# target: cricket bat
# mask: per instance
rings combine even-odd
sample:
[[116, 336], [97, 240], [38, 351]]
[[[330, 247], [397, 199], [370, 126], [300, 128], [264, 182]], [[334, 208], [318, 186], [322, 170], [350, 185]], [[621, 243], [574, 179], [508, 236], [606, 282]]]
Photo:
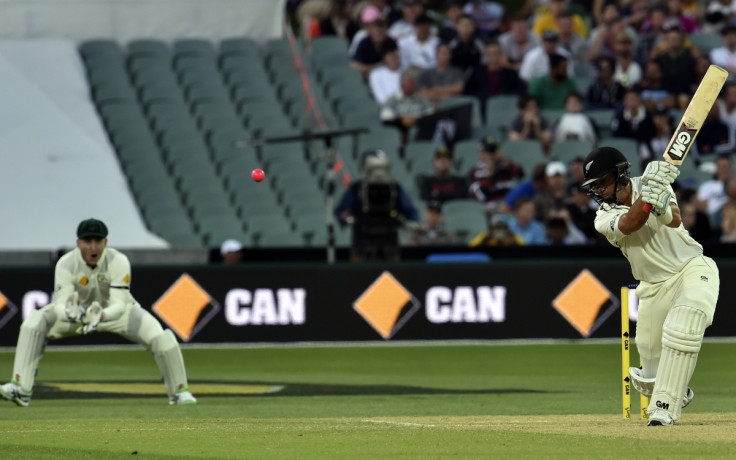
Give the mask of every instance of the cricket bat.
[[[677, 166], [681, 165], [693, 144], [705, 120], [716, 100], [729, 74], [725, 69], [715, 65], [710, 65], [686, 109], [680, 122], [663, 155], [665, 161]], [[647, 203], [643, 209], [647, 212], [651, 212], [652, 206]]]

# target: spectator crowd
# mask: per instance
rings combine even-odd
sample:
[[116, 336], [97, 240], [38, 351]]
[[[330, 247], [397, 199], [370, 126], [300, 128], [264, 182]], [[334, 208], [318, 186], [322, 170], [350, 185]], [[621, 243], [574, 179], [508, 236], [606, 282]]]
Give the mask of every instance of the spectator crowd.
[[[582, 187], [582, 154], [561, 160], [553, 155], [556, 146], [568, 141], [585, 142], [591, 149], [614, 139], [630, 139], [631, 151], [622, 152], [632, 160], [632, 176], [661, 155], [702, 76], [711, 63], [736, 73], [736, 2], [719, 0], [702, 1], [684, 0], [523, 0], [514, 11], [507, 11], [500, 3], [484, 0], [435, 2], [417, 0], [313, 1], [329, 5], [307, 21], [306, 38], [313, 39], [320, 35], [336, 35], [346, 39], [351, 67], [361, 73], [380, 110], [381, 122], [401, 129], [404, 142], [411, 142], [411, 128], [421, 119], [441, 107], [443, 100], [460, 96], [475, 98], [482, 119], [471, 135], [478, 140], [477, 160], [459, 173], [452, 140], [426, 153], [433, 173], [416, 176], [416, 197], [424, 202], [424, 223], [407, 242], [411, 244], [448, 244], [456, 239], [443, 228], [443, 208], [456, 199], [480, 201], [487, 224], [486, 231], [468, 238], [471, 246], [601, 244], [592, 223], [597, 207]], [[736, 83], [728, 81], [705, 123], [689, 160], [708, 180], [675, 183], [685, 226], [699, 242], [736, 242], [736, 181], [731, 158], [736, 142]], [[546, 159], [531, 168], [506, 150], [510, 142], [536, 142]], [[509, 97], [516, 103], [486, 110], [487, 103]]]

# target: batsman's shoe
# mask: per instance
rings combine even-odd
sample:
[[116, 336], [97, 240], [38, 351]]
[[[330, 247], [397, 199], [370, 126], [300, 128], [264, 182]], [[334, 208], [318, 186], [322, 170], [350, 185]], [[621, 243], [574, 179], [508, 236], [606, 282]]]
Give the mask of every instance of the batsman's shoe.
[[20, 386], [13, 382], [10, 382], [0, 386], [0, 394], [3, 398], [7, 400], [12, 401], [17, 405], [22, 407], [26, 407], [30, 404], [31, 394], [23, 392], [20, 387]]
[[180, 391], [170, 398], [170, 405], [192, 405], [197, 404], [197, 400], [188, 390], [184, 389], [183, 391]]
[[688, 386], [687, 391], [687, 392], [683, 399], [682, 409], [683, 408], [685, 408], [693, 399], [695, 395], [694, 396], [694, 391], [689, 387]]
[[668, 412], [662, 409], [656, 409], [650, 414], [648, 422], [648, 426], [670, 426], [674, 425], [674, 421], [671, 416]]

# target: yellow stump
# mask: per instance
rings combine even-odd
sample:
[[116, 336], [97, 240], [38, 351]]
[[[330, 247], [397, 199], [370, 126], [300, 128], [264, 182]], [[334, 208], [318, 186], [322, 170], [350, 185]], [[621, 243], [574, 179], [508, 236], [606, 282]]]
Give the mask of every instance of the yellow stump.
[[[629, 287], [621, 287], [621, 330], [622, 372], [622, 414], [624, 419], [631, 419], [631, 385], [629, 372], [630, 362], [629, 301]], [[640, 393], [640, 418], [643, 420], [648, 420], [648, 412], [649, 398]]]
[[628, 291], [628, 287], [621, 287], [621, 342], [622, 364], [622, 411], [623, 419], [631, 419], [631, 400], [629, 368], [630, 367], [629, 332]]

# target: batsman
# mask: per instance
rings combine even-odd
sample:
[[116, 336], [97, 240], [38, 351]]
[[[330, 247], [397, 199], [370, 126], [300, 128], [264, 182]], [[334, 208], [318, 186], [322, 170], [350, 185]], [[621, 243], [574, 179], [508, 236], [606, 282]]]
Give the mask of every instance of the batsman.
[[13, 374], [10, 382], [0, 386], [0, 396], [21, 406], [29, 406], [36, 373], [47, 341], [77, 335], [85, 335], [97, 332], [112, 332], [141, 345], [151, 351], [163, 377], [170, 404], [196, 404], [196, 400], [189, 390], [183, 358], [178, 342], [171, 330], [164, 330], [158, 321], [135, 300], [130, 291], [131, 269], [128, 258], [122, 253], [107, 246], [108, 229], [104, 223], [97, 219], [88, 219], [81, 222], [77, 229], [77, 247], [63, 255], [56, 264], [54, 278], [54, 300], [41, 309], [32, 311], [21, 325], [15, 355]]
[[680, 211], [671, 185], [679, 174], [677, 167], [665, 161], [650, 161], [642, 177], [630, 177], [630, 164], [619, 150], [609, 147], [600, 147], [590, 153], [584, 161], [585, 186], [589, 187], [589, 193], [600, 205], [595, 218], [595, 228], [613, 245], [619, 248], [630, 264], [633, 275], [639, 282], [636, 292], [639, 302], [635, 341], [642, 364], [641, 368], [630, 368], [632, 384], [641, 393], [650, 397], [648, 426], [672, 426], [680, 420], [682, 409], [692, 401], [694, 394], [689, 384], [694, 371], [706, 328], [712, 323], [719, 290], [719, 272], [713, 260], [703, 255], [702, 246], [693, 239], [682, 225]]

